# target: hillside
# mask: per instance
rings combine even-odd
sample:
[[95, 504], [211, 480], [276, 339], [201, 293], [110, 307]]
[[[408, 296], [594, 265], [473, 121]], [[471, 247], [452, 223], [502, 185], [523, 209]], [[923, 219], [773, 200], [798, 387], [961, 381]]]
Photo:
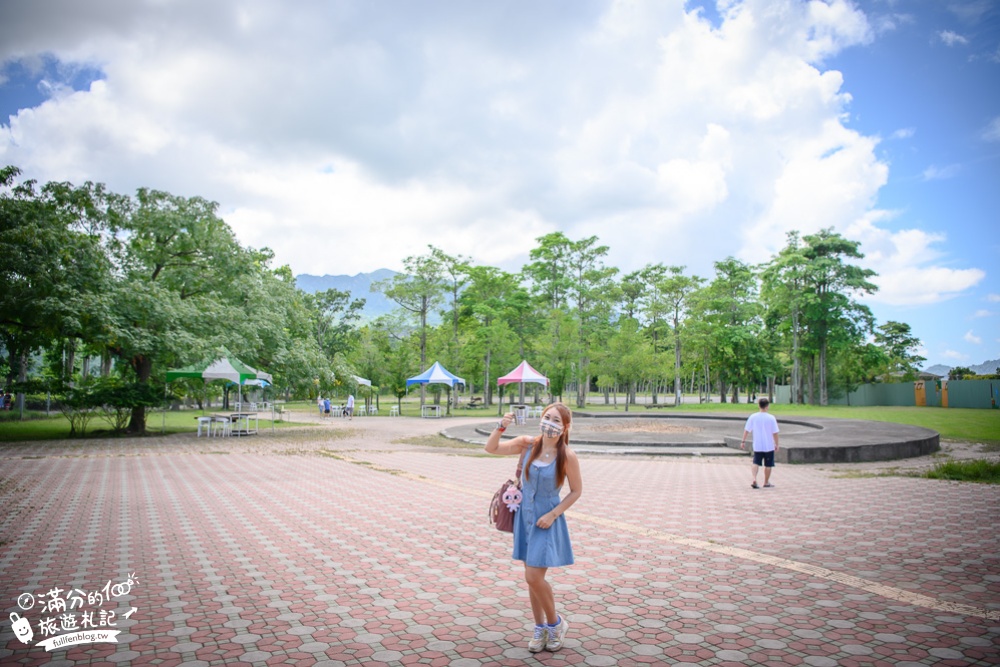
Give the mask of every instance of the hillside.
[[370, 273], [360, 273], [354, 276], [342, 275], [328, 275], [318, 276], [307, 274], [302, 274], [295, 277], [296, 284], [299, 288], [308, 293], [314, 293], [330, 289], [335, 289], [350, 293], [353, 299], [364, 298], [366, 302], [362, 315], [364, 319], [369, 320], [388, 313], [396, 308], [396, 304], [389, 300], [380, 293], [371, 291], [371, 283], [391, 278], [397, 273], [388, 269], [379, 269]]
[[[1000, 365], [1000, 359], [986, 361], [980, 364], [966, 366], [976, 374], [982, 375], [993, 374]], [[927, 372], [939, 375], [946, 376], [953, 367], [941, 364], [937, 364], [923, 370]]]

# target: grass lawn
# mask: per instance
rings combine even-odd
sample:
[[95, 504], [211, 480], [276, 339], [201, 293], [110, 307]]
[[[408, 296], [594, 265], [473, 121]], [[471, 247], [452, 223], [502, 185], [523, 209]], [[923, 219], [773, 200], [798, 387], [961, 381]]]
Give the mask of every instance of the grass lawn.
[[[15, 415], [4, 415], [5, 419], [0, 420], [0, 442], [51, 440], [68, 438], [70, 429], [69, 421], [60, 413], [55, 413], [47, 419], [43, 413], [31, 413], [32, 419], [23, 421], [7, 418]], [[215, 413], [226, 414], [215, 410], [207, 411], [189, 410], [167, 412], [164, 424], [163, 412], [147, 413], [147, 431], [154, 436], [161, 433], [161, 428], [166, 433], [197, 432], [197, 417]], [[94, 437], [111, 437], [110, 427], [104, 420], [95, 417], [88, 423], [86, 435], [81, 441]], [[271, 429], [271, 420], [261, 418], [259, 422], [259, 430]], [[282, 428], [288, 426], [287, 422], [275, 421], [274, 428]]]
[[[899, 423], [929, 428], [940, 433], [942, 439], [949, 440], [983, 443], [992, 447], [1000, 447], [1000, 410], [923, 407], [886, 407], [822, 406], [774, 404], [769, 411], [777, 417], [826, 417]], [[756, 404], [726, 404], [712, 403], [708, 404], [685, 404], [677, 411], [690, 412], [721, 412], [748, 415], [757, 410]], [[613, 411], [624, 416], [624, 406], [620, 403], [616, 411], [613, 406], [588, 405], [587, 411]], [[642, 405], [630, 406], [629, 414], [646, 414], [651, 412]], [[657, 412], [672, 413], [674, 408], [659, 408]]]

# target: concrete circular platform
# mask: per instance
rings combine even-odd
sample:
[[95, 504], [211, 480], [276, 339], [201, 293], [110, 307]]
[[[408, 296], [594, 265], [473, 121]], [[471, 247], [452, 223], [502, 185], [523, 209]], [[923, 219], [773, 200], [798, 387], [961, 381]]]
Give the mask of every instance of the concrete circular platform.
[[[574, 411], [572, 443], [579, 452], [617, 454], [738, 456], [746, 453], [739, 448], [746, 416], [718, 413], [614, 413]], [[829, 418], [789, 419], [776, 415], [781, 430], [779, 450], [776, 457], [779, 462], [798, 463], [832, 463], [894, 460], [926, 455], [940, 450], [939, 433], [926, 428], [883, 422]], [[466, 425], [445, 429], [443, 435], [468, 442], [485, 442], [496, 422], [492, 420], [473, 426]], [[534, 418], [520, 426], [512, 425], [505, 434], [506, 438], [537, 433], [538, 418]]]

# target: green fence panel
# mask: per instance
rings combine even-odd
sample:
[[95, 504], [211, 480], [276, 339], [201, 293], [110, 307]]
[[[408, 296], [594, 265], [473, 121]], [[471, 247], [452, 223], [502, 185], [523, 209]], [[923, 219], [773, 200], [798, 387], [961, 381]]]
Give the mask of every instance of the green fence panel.
[[948, 401], [949, 407], [958, 408], [976, 408], [983, 409], [996, 408], [1000, 403], [1000, 380], [955, 380], [948, 382]]
[[[915, 391], [913, 382], [879, 383], [862, 385], [846, 396], [830, 397], [829, 405], [874, 406], [898, 406], [907, 407], [916, 405]], [[1000, 380], [955, 380], [947, 382], [948, 400], [948, 407], [953, 408], [1000, 409]], [[926, 407], [941, 407], [943, 398], [943, 389], [940, 383], [928, 380], [925, 384]], [[790, 386], [778, 385], [775, 391], [775, 396], [778, 403], [791, 403]]]

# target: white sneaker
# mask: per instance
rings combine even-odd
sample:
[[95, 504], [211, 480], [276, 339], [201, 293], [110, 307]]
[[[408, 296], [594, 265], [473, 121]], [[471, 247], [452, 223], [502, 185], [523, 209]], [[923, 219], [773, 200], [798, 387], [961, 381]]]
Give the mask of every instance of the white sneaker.
[[563, 640], [568, 630], [568, 623], [565, 618], [560, 618], [560, 623], [553, 629], [548, 629], [549, 639], [545, 647], [549, 651], [556, 651], [562, 648], [563, 644]]
[[546, 647], [548, 638], [548, 630], [546, 626], [535, 626], [533, 638], [528, 642], [528, 650], [533, 653], [541, 652]]

